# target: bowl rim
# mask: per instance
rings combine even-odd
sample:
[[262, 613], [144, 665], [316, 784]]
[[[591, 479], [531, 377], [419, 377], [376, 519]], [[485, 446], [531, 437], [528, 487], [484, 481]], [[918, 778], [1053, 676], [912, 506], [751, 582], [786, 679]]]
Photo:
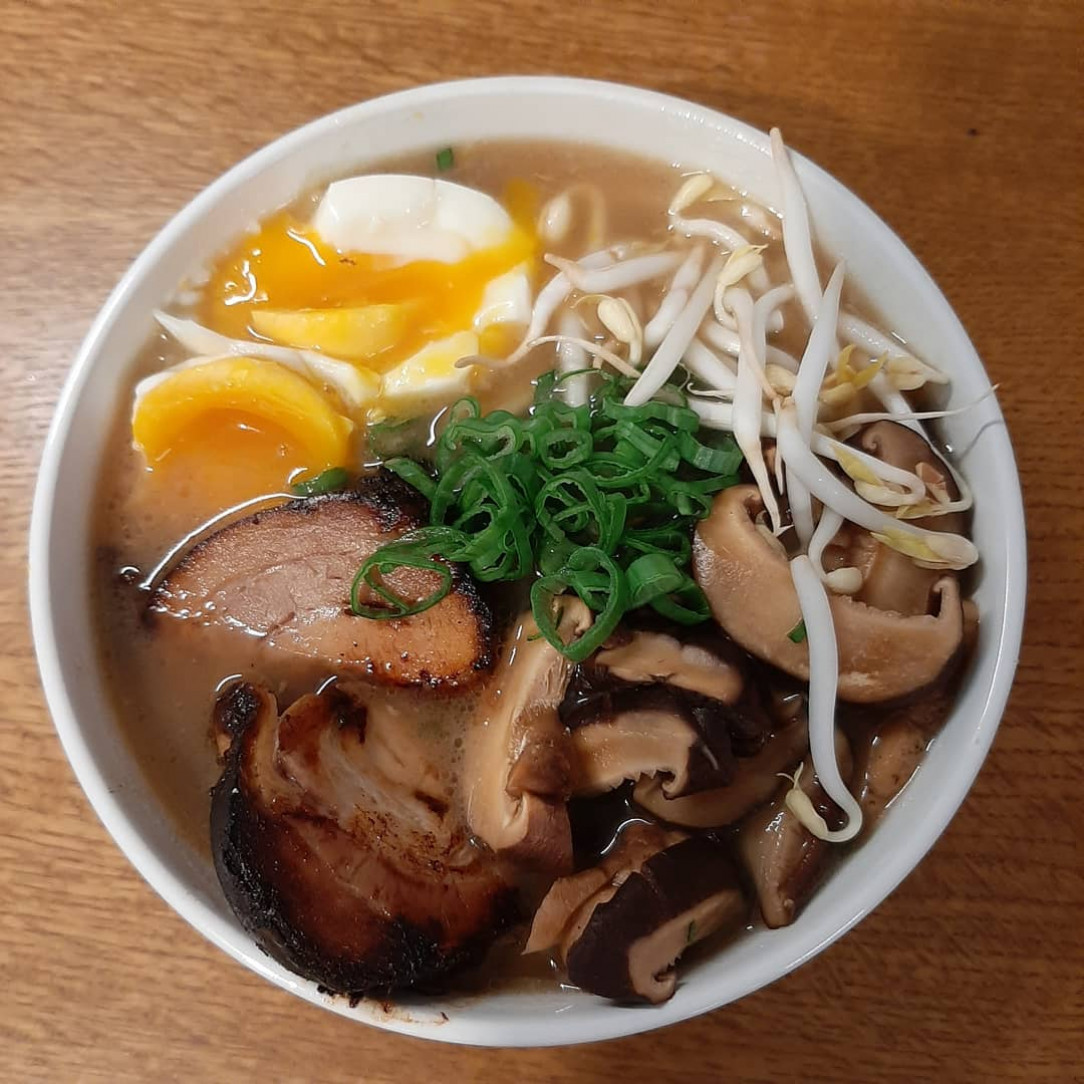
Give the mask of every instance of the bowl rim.
[[[361, 101], [297, 127], [245, 157], [198, 193], [159, 230], [117, 283], [86, 334], [60, 394], [44, 446], [33, 503], [28, 560], [30, 614], [36, 654], [48, 708], [68, 760], [93, 809], [128, 860], [167, 904], [205, 937], [253, 971], [306, 1000], [356, 1020], [362, 1018], [341, 999], [328, 999], [306, 980], [291, 983], [271, 969], [249, 937], [247, 949], [236, 945], [229, 929], [174, 875], [110, 792], [77, 720], [54, 630], [49, 555], [55, 508], [54, 496], [64, 444], [103, 338], [121, 317], [137, 284], [201, 214], [227, 193], [291, 152], [295, 145], [372, 113], [405, 108], [418, 109], [448, 96], [468, 99], [506, 93], [534, 93], [583, 99], [600, 96], [630, 107], [650, 108], [724, 126], [759, 149], [768, 147], [768, 135], [716, 109], [673, 96], [625, 84], [560, 76], [499, 76], [428, 84]], [[1022, 495], [1008, 431], [996, 403], [994, 409], [1014, 475], [1001, 483], [1001, 520], [1006, 536], [1005, 604], [997, 630], [997, 654], [984, 704], [973, 727], [972, 754], [954, 789], [927, 808], [920, 826], [886, 876], [883, 871], [854, 894], [827, 935], [806, 938], [801, 950], [779, 971], [745, 983], [723, 999], [713, 996], [708, 983], [697, 1000], [653, 1006], [649, 1013], [616, 1009], [601, 1018], [592, 1012], [580, 1027], [575, 1016], [516, 1021], [515, 1034], [490, 1021], [472, 1021], [466, 1013], [437, 1028], [406, 1013], [373, 1014], [364, 1021], [403, 1034], [473, 1045], [542, 1046], [604, 1040], [643, 1032], [691, 1018], [744, 997], [799, 967], [851, 929], [886, 898], [917, 865], [940, 836], [967, 795], [993, 740], [1008, 698], [1021, 645], [1026, 589], [1026, 541]], [[971, 343], [946, 297], [900, 237], [853, 192], [809, 159], [793, 154], [803, 172], [810, 172], [884, 236], [906, 274], [940, 298], [960, 334]]]

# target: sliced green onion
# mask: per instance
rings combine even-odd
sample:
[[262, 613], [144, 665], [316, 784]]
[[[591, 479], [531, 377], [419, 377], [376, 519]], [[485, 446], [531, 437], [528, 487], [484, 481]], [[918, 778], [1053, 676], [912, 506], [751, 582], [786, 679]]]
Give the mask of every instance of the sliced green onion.
[[[448, 565], [436, 559], [436, 554], [457, 554], [464, 552], [469, 540], [464, 536], [445, 528], [426, 528], [401, 538], [380, 548], [361, 565], [351, 585], [350, 598], [351, 610], [358, 616], [376, 619], [402, 618], [423, 612], [440, 602], [451, 590], [454, 575]], [[431, 594], [419, 600], [412, 600], [400, 596], [387, 585], [385, 578], [400, 568], [412, 568], [435, 572], [441, 581]], [[366, 587], [382, 601], [383, 605], [364, 603], [361, 596], [362, 587]]]
[[432, 477], [424, 468], [414, 461], [405, 457], [395, 457], [384, 461], [384, 467], [394, 473], [421, 493], [426, 499], [431, 501], [436, 489], [436, 483]]
[[[692, 527], [709, 512], [716, 492], [736, 482], [742, 456], [730, 436], [700, 430], [699, 419], [678, 389], [667, 384], [656, 399], [635, 408], [623, 405], [631, 381], [608, 371], [593, 371], [589, 403], [574, 407], [560, 398], [562, 381], [573, 374], [545, 373], [537, 379], [533, 407], [525, 418], [501, 410], [483, 414], [478, 400], [466, 396], [445, 412], [430, 469], [403, 457], [386, 459], [386, 466], [430, 500], [430, 525], [383, 546], [362, 565], [352, 587], [351, 604], [356, 614], [375, 619], [407, 617], [433, 606], [451, 590], [454, 564], [463, 564], [479, 582], [507, 582], [535, 575], [530, 601], [542, 636], [571, 659], [580, 662], [606, 641], [628, 609], [649, 608], [673, 621], [692, 625], [710, 617], [707, 600], [689, 573]], [[578, 596], [595, 615], [593, 626], [571, 644], [561, 641], [555, 609], [566, 592]], [[399, 597], [388, 581], [400, 567], [434, 572], [438, 587], [421, 601]]]
[[340, 490], [346, 487], [350, 479], [349, 472], [343, 467], [333, 467], [325, 470], [313, 478], [296, 483], [291, 486], [291, 492], [300, 497], [309, 497], [322, 495]]
[[437, 169], [442, 172], [449, 171], [454, 165], [454, 150], [450, 147], [446, 147], [437, 152], [435, 157]]
[[736, 474], [743, 457], [735, 442], [730, 438], [728, 446], [712, 447], [702, 443], [690, 433], [682, 432], [678, 438], [678, 445], [682, 458], [692, 466], [699, 470], [718, 475], [727, 476]]
[[556, 471], [581, 464], [588, 459], [593, 449], [592, 433], [582, 429], [572, 428], [570, 429], [555, 429], [545, 433], [538, 442], [538, 456], [549, 469]]
[[687, 578], [685, 573], [678, 569], [671, 556], [658, 551], [647, 553], [630, 563], [626, 573], [629, 589], [630, 609], [651, 603], [661, 595], [668, 595], [683, 588]]
[[[556, 648], [575, 663], [585, 660], [611, 636], [627, 608], [628, 590], [625, 575], [612, 558], [597, 547], [584, 547], [575, 551], [559, 573], [538, 578], [531, 588], [532, 612], [540, 632]], [[606, 601], [591, 627], [578, 638], [568, 643], [564, 642], [559, 635], [554, 607], [561, 594], [569, 588], [590, 606], [592, 599], [597, 602], [599, 596], [604, 597]], [[605, 573], [605, 588], [601, 588], [595, 572]]]
[[686, 574], [684, 586], [666, 595], [661, 595], [652, 600], [651, 606], [660, 615], [680, 624], [695, 625], [707, 620], [712, 615], [704, 593], [691, 577]]
[[795, 644], [799, 644], [805, 641], [807, 637], [807, 630], [803, 619], [798, 622], [787, 634], [789, 640]]

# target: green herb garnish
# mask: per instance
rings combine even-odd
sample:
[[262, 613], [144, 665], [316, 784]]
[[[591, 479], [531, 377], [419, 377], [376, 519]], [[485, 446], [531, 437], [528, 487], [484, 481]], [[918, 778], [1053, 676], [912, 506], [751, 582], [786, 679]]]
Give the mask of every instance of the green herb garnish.
[[322, 495], [342, 489], [348, 484], [350, 476], [346, 468], [334, 467], [326, 470], [313, 478], [296, 483], [291, 486], [291, 490], [296, 496], [307, 497]]
[[437, 169], [442, 172], [450, 170], [454, 165], [455, 161], [453, 149], [449, 146], [438, 151], [435, 157]]
[[807, 634], [805, 623], [803, 618], [787, 634], [789, 640], [796, 644], [800, 644], [806, 640]]
[[[572, 374], [547, 373], [537, 381], [534, 406], [526, 419], [501, 410], [482, 415], [477, 399], [465, 398], [453, 405], [434, 449], [432, 469], [401, 456], [383, 463], [430, 501], [430, 524], [379, 549], [360, 566], [351, 590], [352, 611], [373, 620], [410, 616], [438, 603], [453, 587], [448, 563], [463, 563], [480, 582], [507, 582], [536, 576], [531, 591], [532, 612], [541, 634], [570, 659], [581, 661], [603, 644], [628, 610], [647, 607], [672, 620], [693, 626], [711, 616], [705, 596], [689, 572], [692, 527], [709, 512], [715, 492], [737, 483], [742, 455], [731, 437], [699, 439], [700, 419], [674, 387], [669, 388], [675, 403], [652, 401], [636, 408], [623, 405], [631, 379], [592, 371], [600, 383], [588, 404], [573, 407], [560, 398], [560, 383]], [[421, 602], [399, 597], [387, 584], [387, 577], [400, 566], [429, 570], [440, 576], [438, 589]], [[575, 594], [596, 614], [591, 629], [566, 645], [558, 634], [560, 597]]]
[[375, 423], [369, 426], [366, 433], [369, 451], [373, 457], [382, 460], [405, 454], [412, 448], [424, 445], [428, 436], [430, 420], [422, 416], [404, 419], [394, 418]]

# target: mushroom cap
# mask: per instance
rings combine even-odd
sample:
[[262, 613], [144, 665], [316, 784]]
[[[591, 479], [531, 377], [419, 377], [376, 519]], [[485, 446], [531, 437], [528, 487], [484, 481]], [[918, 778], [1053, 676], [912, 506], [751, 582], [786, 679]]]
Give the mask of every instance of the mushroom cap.
[[[693, 548], [694, 577], [704, 591], [716, 620], [733, 639], [754, 655], [805, 681], [809, 676], [808, 644], [793, 642], [788, 635], [803, 617], [784, 554], [761, 533], [753, 519], [762, 506], [755, 486], [736, 486], [723, 491], [716, 497], [710, 514], [697, 528]], [[963, 617], [957, 577], [948, 574], [935, 581], [938, 612], [907, 616], [873, 607], [844, 595], [830, 595], [839, 653], [839, 698], [857, 702], [885, 701], [909, 694], [934, 682], [959, 649], [963, 634]]]
[[[517, 621], [504, 646], [501, 662], [492, 678], [466, 740], [463, 770], [468, 821], [474, 833], [493, 849], [517, 861], [559, 875], [572, 866], [571, 833], [566, 806], [569, 789], [569, 755], [567, 733], [557, 714], [574, 665], [539, 634], [532, 616], [525, 614]], [[561, 630], [581, 631], [590, 626], [591, 616], [584, 603], [570, 599], [562, 610]]]
[[636, 630], [623, 642], [602, 649], [595, 655], [594, 664], [608, 670], [616, 677], [630, 683], [645, 683], [660, 682], [730, 704], [736, 702], [742, 693], [744, 682], [741, 669], [733, 662], [697, 643], [683, 643], [671, 635], [645, 630]]
[[[745, 683], [738, 665], [715, 656], [718, 668], [726, 667], [728, 703], [659, 680], [652, 684], [632, 683], [618, 676], [619, 671], [639, 676], [655, 669], [634, 663], [635, 655], [624, 656], [625, 665], [616, 668], [599, 665], [599, 656], [576, 668], [561, 710], [561, 718], [571, 730], [572, 794], [579, 796], [599, 795], [626, 781], [648, 776], [658, 777], [668, 798], [726, 785], [734, 775], [736, 757], [753, 755], [766, 739], [771, 726], [754, 683]], [[648, 655], [649, 662], [657, 656], [653, 650]]]
[[681, 841], [656, 854], [623, 881], [610, 898], [596, 905], [578, 937], [567, 947], [566, 962], [569, 979], [584, 990], [620, 1001], [640, 1000], [657, 1003], [668, 999], [676, 988], [675, 964], [686, 948], [725, 927], [735, 928], [744, 918], [748, 909], [736, 872], [723, 845], [710, 837], [701, 836]]
[[[861, 569], [863, 576], [862, 589], [854, 595], [856, 599], [876, 608], [911, 615], [929, 613], [932, 590], [945, 573], [921, 567], [904, 555], [880, 543], [867, 531], [851, 527], [840, 533], [849, 541], [846, 563]], [[880, 421], [864, 428], [855, 439], [860, 447], [892, 466], [915, 473], [922, 467], [925, 475], [939, 480], [952, 500], [957, 500], [960, 494], [952, 473], [930, 446], [918, 433], [896, 422]], [[928, 530], [960, 533], [964, 531], [966, 517], [960, 511], [941, 516], [920, 518], [911, 522]]]
[[808, 732], [805, 718], [804, 714], [776, 731], [756, 755], [737, 759], [734, 775], [726, 786], [672, 798], [667, 797], [659, 778], [643, 778], [634, 786], [633, 799], [638, 805], [661, 820], [684, 827], [695, 828], [718, 828], [734, 823], [751, 810], [769, 799], [777, 786], [778, 774], [801, 759], [808, 749]]
[[668, 846], [687, 838], [683, 833], [665, 830], [660, 826], [640, 821], [633, 821], [625, 825], [597, 865], [555, 881], [537, 909], [524, 953], [537, 952], [562, 946], [561, 959], [569, 943], [576, 939], [598, 904], [610, 898], [630, 873], [639, 869], [650, 858]]
[[577, 728], [571, 733], [572, 763], [572, 793], [578, 796], [598, 795], [613, 789], [626, 780], [636, 780], [643, 776], [664, 775], [662, 786], [671, 794], [684, 793], [692, 775], [692, 761], [697, 757], [703, 759], [706, 750], [695, 727], [680, 713], [672, 709], [628, 710], [605, 720]]
[[[735, 758], [755, 754], [766, 739], [771, 726], [755, 682], [745, 682], [742, 662], [736, 649], [708, 643], [682, 644], [672, 636], [640, 630], [613, 637], [618, 641], [576, 668], [559, 713], [571, 732], [572, 794], [579, 796], [597, 795], [644, 776], [658, 777], [668, 798], [726, 785], [733, 776]], [[726, 698], [713, 698], [698, 690], [708, 687]]]
[[[790, 924], [819, 881], [830, 844], [812, 834], [786, 804], [785, 797], [792, 784], [786, 780], [772, 800], [743, 821], [737, 836], [737, 851], [755, 891], [765, 924], [772, 929]], [[798, 785], [810, 799], [817, 812], [833, 827], [837, 827], [842, 819], [840, 811], [827, 797], [810, 765], [806, 764]], [[842, 730], [836, 729], [836, 755], [842, 778], [849, 783], [855, 769], [849, 743]], [[791, 765], [791, 776], [799, 768], [796, 763]]]

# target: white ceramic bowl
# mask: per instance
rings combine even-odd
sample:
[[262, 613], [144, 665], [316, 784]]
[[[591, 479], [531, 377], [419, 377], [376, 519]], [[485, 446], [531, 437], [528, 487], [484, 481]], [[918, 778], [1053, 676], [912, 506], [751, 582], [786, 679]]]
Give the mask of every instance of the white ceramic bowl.
[[[983, 615], [978, 650], [951, 718], [910, 785], [865, 844], [845, 859], [789, 929], [757, 932], [685, 970], [674, 998], [660, 1007], [618, 1007], [579, 992], [495, 993], [438, 1002], [416, 999], [388, 1011], [379, 1004], [328, 998], [263, 955], [230, 914], [209, 863], [179, 839], [119, 733], [99, 672], [88, 602], [89, 563], [88, 516], [108, 426], [118, 399], [127, 396], [129, 363], [152, 332], [151, 310], [241, 228], [310, 185], [392, 154], [494, 138], [568, 139], [614, 147], [715, 172], [769, 204], [778, 204], [766, 135], [714, 111], [681, 100], [618, 85], [558, 78], [502, 78], [428, 86], [359, 104], [289, 134], [240, 163], [193, 200], [146, 248], [109, 298], [84, 342], [62, 396], [45, 450], [34, 509], [30, 553], [30, 583], [34, 634], [45, 691], [63, 746], [91, 803], [125, 854], [162, 897], [206, 937], [258, 973], [308, 1000], [355, 1019], [408, 1034], [457, 1042], [500, 1046], [566, 1044], [626, 1035], [685, 1019], [742, 997], [807, 961], [876, 907], [923, 857], [961, 804], [988, 750], [1009, 692], [1018, 653], [1025, 600], [1025, 531], [1016, 469], [1004, 422], [994, 399], [944, 424], [976, 495], [973, 535], [982, 555], [975, 597]], [[846, 257], [849, 271], [892, 326], [953, 377], [953, 402], [972, 401], [990, 387], [981, 362], [944, 296], [897, 236], [856, 197], [812, 163], [797, 158], [819, 240], [830, 253]]]

